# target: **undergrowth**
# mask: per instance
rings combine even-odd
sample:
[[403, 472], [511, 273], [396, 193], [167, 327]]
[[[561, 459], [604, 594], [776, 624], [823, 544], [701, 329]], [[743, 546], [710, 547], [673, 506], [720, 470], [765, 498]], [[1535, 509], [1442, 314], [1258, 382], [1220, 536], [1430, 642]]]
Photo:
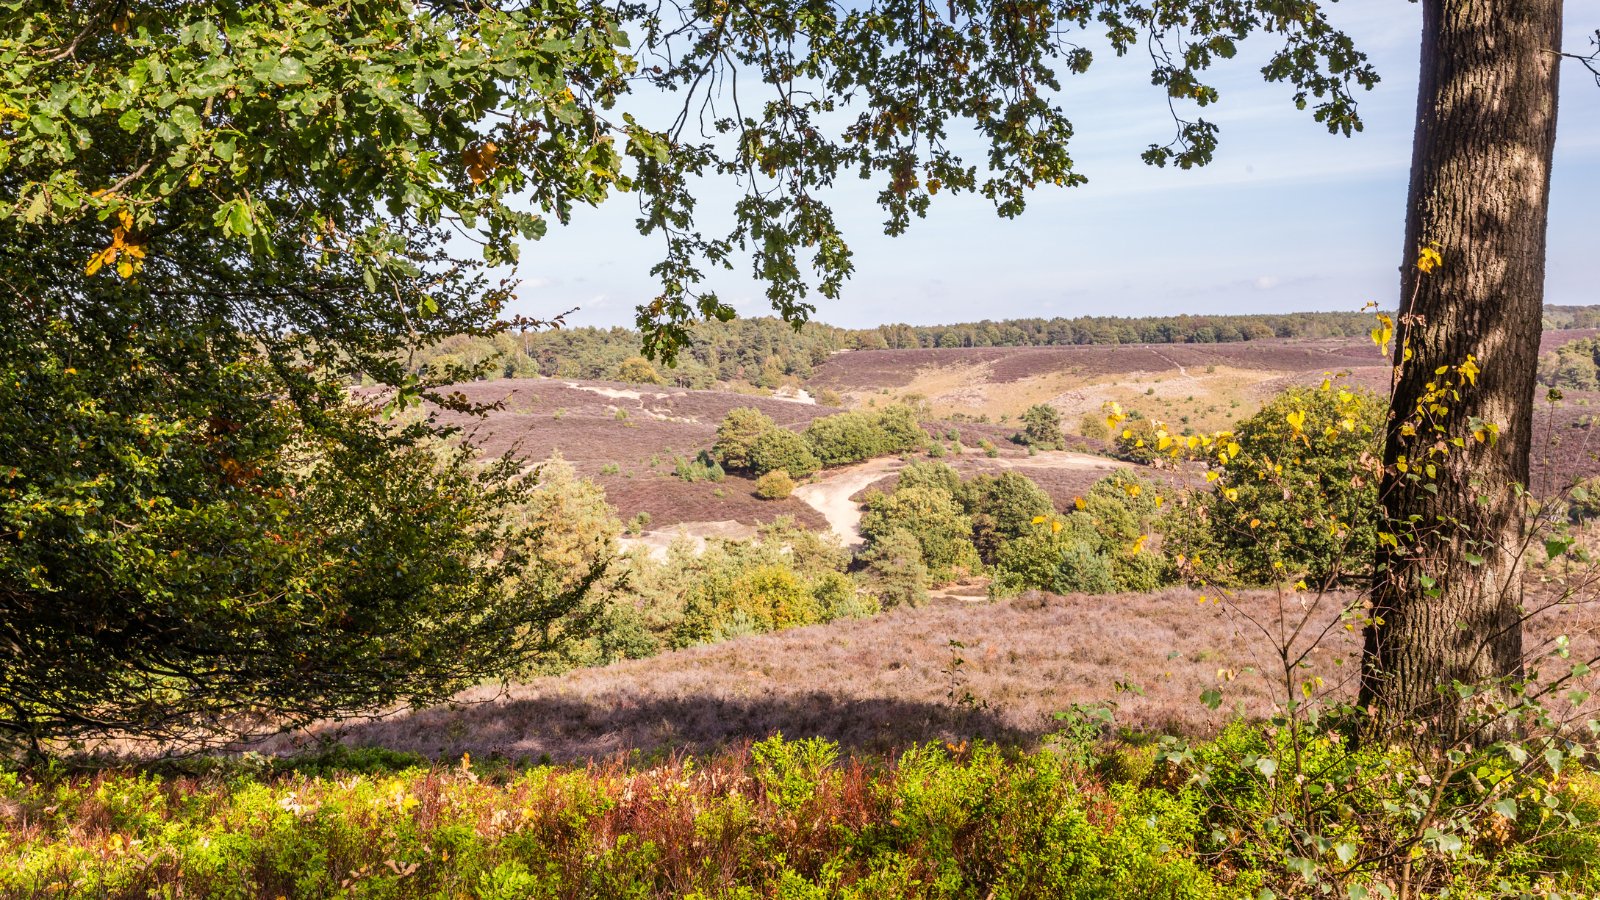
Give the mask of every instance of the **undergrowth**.
[[[770, 739], [703, 759], [683, 757], [653, 766], [517, 767], [502, 762], [432, 766], [410, 755], [337, 749], [292, 761], [248, 759], [191, 763], [186, 771], [0, 772], [0, 896], [159, 897], [818, 898], [1192, 898], [1314, 895], [1315, 887], [1271, 860], [1218, 852], [1216, 836], [1240, 810], [1269, 808], [1265, 796], [1292, 788], [1235, 759], [1234, 745], [1254, 740], [1252, 726], [1237, 726], [1208, 751], [1204, 778], [1195, 767], [1167, 764], [1148, 748], [1099, 746], [1095, 723], [1084, 721], [1045, 750], [1020, 754], [987, 744], [919, 745], [894, 758], [840, 759], [837, 746], [827, 741]], [[1499, 885], [1544, 895], [1600, 889], [1590, 868], [1600, 807], [1600, 779], [1583, 773], [1567, 777], [1559, 803], [1580, 824], [1487, 870], [1463, 863], [1455, 896], [1496, 896]]]

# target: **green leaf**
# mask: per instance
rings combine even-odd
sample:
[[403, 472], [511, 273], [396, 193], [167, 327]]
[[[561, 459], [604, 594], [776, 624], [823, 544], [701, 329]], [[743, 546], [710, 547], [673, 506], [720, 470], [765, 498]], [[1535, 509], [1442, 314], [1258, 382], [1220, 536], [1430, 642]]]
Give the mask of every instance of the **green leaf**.
[[1222, 701], [1222, 695], [1220, 691], [1213, 688], [1205, 691], [1201, 694], [1200, 699], [1209, 709], [1216, 710], [1220, 705]]
[[293, 57], [285, 57], [277, 61], [268, 77], [270, 81], [282, 85], [294, 85], [308, 83], [310, 79], [303, 63], [300, 59]]

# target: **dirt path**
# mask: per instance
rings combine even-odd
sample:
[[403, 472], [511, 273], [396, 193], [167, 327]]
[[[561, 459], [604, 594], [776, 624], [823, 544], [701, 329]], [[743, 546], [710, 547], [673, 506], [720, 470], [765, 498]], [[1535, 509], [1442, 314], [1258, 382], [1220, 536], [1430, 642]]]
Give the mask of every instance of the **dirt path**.
[[859, 530], [861, 515], [860, 506], [849, 498], [877, 480], [903, 467], [903, 463], [898, 457], [885, 457], [823, 473], [815, 480], [796, 488], [793, 495], [822, 514], [835, 534], [849, 547], [859, 546], [863, 542]]
[[1185, 367], [1163, 353], [1152, 349], [1153, 354], [1176, 368], [1180, 377], [1189, 381], [1198, 383], [1199, 379], [1189, 375]]

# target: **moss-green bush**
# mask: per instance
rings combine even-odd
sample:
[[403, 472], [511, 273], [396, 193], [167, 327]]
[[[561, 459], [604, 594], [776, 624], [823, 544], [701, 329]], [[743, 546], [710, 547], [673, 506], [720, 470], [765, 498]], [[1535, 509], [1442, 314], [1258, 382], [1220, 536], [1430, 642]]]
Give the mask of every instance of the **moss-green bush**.
[[759, 498], [766, 500], [779, 500], [788, 498], [792, 493], [795, 487], [794, 481], [786, 470], [778, 469], [762, 475], [755, 481], [754, 494]]
[[791, 478], [803, 479], [815, 473], [822, 465], [805, 440], [798, 434], [779, 428], [773, 428], [763, 433], [753, 441], [749, 449], [749, 468], [759, 475], [779, 470], [785, 470]]

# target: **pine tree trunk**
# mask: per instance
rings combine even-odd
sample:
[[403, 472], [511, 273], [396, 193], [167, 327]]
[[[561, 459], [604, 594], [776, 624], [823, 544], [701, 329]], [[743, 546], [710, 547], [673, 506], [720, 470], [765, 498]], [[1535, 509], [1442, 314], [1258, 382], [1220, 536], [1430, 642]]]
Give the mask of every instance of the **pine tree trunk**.
[[[1382, 729], [1404, 724], [1452, 731], [1464, 723], [1456, 683], [1475, 685], [1521, 674], [1522, 550], [1525, 544], [1525, 505], [1515, 486], [1527, 486], [1537, 359], [1541, 329], [1549, 179], [1555, 135], [1562, 0], [1422, 0], [1424, 16], [1420, 83], [1395, 348], [1396, 377], [1380, 488], [1387, 526], [1399, 546], [1379, 545], [1373, 599], [1374, 622], [1366, 628], [1361, 697]], [[1453, 369], [1472, 357], [1481, 372], [1455, 396], [1437, 398], [1448, 410], [1436, 415], [1443, 435], [1426, 423], [1412, 436], [1403, 427], [1431, 391], [1446, 380], [1467, 381]], [[1442, 263], [1429, 274], [1418, 268], [1419, 250], [1436, 244]], [[1463, 447], [1429, 457], [1428, 449], [1451, 437], [1465, 439]], [[1498, 427], [1498, 439], [1478, 441], [1473, 435], [1486, 422]]]

